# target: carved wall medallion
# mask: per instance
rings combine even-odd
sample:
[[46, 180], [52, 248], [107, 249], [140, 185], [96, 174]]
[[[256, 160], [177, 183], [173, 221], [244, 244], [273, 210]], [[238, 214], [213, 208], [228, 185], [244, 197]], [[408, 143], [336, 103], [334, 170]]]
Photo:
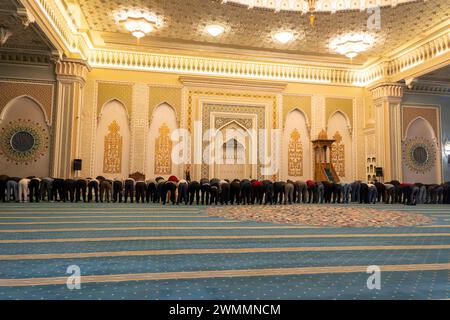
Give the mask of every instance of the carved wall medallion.
[[22, 163], [27, 165], [38, 160], [48, 152], [49, 144], [49, 137], [47, 129], [38, 122], [35, 122], [31, 120], [18, 119], [18, 120], [9, 122], [6, 126], [1, 128], [0, 137], [0, 154], [5, 156], [7, 161], [16, 162], [16, 164]]
[[303, 176], [303, 153], [302, 144], [300, 138], [300, 134], [296, 128], [291, 132], [288, 148], [288, 176]]
[[436, 150], [434, 142], [422, 137], [413, 137], [405, 141], [403, 148], [403, 158], [407, 167], [412, 171], [418, 174], [424, 174], [432, 170], [435, 165], [436, 161]]
[[332, 146], [331, 155], [331, 161], [334, 167], [336, 172], [339, 177], [345, 177], [345, 146], [343, 142], [341, 134], [340, 134], [338, 130], [333, 137], [335, 141]]
[[171, 156], [172, 148], [172, 142], [170, 138], [170, 130], [167, 124], [163, 123], [159, 129], [159, 135], [156, 139], [155, 144], [155, 165], [154, 174], [165, 175], [171, 174], [172, 166]]
[[105, 136], [104, 147], [104, 155], [103, 172], [108, 173], [121, 173], [122, 155], [122, 148], [123, 138], [120, 134], [120, 127], [115, 120], [108, 127], [109, 133]]

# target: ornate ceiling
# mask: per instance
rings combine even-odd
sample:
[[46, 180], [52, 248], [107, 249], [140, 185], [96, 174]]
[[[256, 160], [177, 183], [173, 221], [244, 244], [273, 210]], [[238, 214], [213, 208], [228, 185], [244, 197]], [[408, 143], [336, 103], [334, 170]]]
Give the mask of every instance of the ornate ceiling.
[[9, 0], [0, 0], [0, 26], [4, 27], [12, 32], [12, 34], [3, 46], [0, 46], [0, 50], [3, 51], [33, 52], [48, 52], [54, 49], [53, 48], [50, 43], [39, 29], [37, 25], [32, 23], [28, 24], [29, 20], [24, 11], [21, 11], [22, 8], [15, 1]]
[[[315, 26], [310, 26], [309, 17], [298, 12], [281, 11], [277, 13], [270, 9], [256, 8], [249, 9], [245, 6], [230, 2], [224, 3], [220, 0], [191, 0], [187, 1], [171, 0], [129, 0], [126, 7], [146, 7], [164, 19], [164, 26], [141, 40], [139, 45], [141, 50], [153, 50], [158, 47], [162, 50], [194, 48], [201, 50], [205, 54], [217, 52], [256, 52], [269, 55], [290, 54], [293, 58], [297, 55], [337, 59], [348, 62], [347, 58], [335, 54], [329, 47], [330, 40], [337, 35], [352, 32], [371, 32], [376, 38], [375, 44], [364, 54], [359, 55], [353, 63], [362, 63], [368, 60], [387, 56], [412, 40], [416, 40], [436, 26], [449, 20], [450, 10], [447, 0], [421, 0], [381, 8], [381, 28], [377, 30], [367, 30], [367, 23], [369, 16], [368, 11], [350, 10], [333, 13], [321, 12], [316, 13]], [[90, 30], [97, 31], [105, 42], [107, 47], [116, 48], [124, 46], [128, 48], [136, 45], [136, 39], [120, 26], [115, 24], [112, 12], [125, 2], [118, 0], [69, 0], [78, 4]], [[296, 35], [296, 40], [284, 45], [276, 42], [272, 36], [275, 31], [292, 30]], [[215, 23], [226, 25], [227, 31], [215, 39], [204, 31], [206, 24]]]

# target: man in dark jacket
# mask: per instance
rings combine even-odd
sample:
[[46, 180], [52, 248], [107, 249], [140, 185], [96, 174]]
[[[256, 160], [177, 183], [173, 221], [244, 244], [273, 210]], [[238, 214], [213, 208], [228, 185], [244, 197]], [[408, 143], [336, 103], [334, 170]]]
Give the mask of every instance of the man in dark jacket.
[[203, 178], [200, 180], [201, 198], [201, 204], [203, 205], [206, 204], [204, 203], [209, 204], [210, 192], [211, 187], [209, 179], [205, 178]]
[[79, 178], [76, 182], [76, 202], [82, 201], [80, 200], [82, 199], [85, 203], [87, 202], [86, 195], [87, 190], [88, 180], [83, 178]]
[[191, 206], [194, 202], [194, 196], [195, 198], [196, 204], [199, 205], [200, 201], [200, 183], [197, 181], [190, 181], [188, 184], [189, 201]]
[[233, 205], [236, 201], [236, 205], [240, 203], [240, 195], [241, 191], [240, 186], [240, 180], [236, 179], [234, 179], [230, 184], [230, 203]]
[[283, 199], [285, 183], [284, 181], [276, 181], [278, 182], [274, 182], [273, 186], [274, 190], [274, 204], [278, 204], [277, 203], [281, 204], [283, 203]]
[[64, 184], [64, 188], [66, 196], [67, 194], [67, 199], [65, 199], [62, 201], [70, 200], [70, 202], [74, 202], [75, 200], [76, 184], [76, 180], [72, 179], [65, 179]]
[[240, 181], [241, 193], [241, 200], [243, 205], [247, 204], [251, 204], [251, 184], [250, 180], [246, 179], [244, 179]]

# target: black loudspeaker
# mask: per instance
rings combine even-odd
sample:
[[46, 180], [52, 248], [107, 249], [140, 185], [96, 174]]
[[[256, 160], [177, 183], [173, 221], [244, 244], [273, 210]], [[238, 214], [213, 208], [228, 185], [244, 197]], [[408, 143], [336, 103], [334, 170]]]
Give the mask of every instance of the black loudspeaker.
[[82, 169], [82, 160], [80, 159], [75, 159], [73, 162], [73, 170], [76, 171], [81, 171]]
[[383, 177], [383, 168], [381, 167], [377, 167], [375, 168], [376, 176], [379, 177]]

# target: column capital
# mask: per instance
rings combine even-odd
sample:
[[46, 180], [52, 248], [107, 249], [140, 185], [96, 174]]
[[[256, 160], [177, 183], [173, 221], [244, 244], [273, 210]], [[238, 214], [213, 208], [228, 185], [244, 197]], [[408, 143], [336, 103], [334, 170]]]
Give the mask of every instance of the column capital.
[[404, 90], [404, 85], [397, 83], [384, 83], [369, 89], [372, 95], [373, 100], [377, 100], [382, 99], [388, 100], [394, 102], [400, 101], [403, 96]]
[[92, 70], [88, 63], [84, 60], [80, 59], [71, 59], [66, 58], [62, 59], [55, 59], [55, 70], [58, 82], [59, 81], [79, 82], [84, 86], [88, 73]]

